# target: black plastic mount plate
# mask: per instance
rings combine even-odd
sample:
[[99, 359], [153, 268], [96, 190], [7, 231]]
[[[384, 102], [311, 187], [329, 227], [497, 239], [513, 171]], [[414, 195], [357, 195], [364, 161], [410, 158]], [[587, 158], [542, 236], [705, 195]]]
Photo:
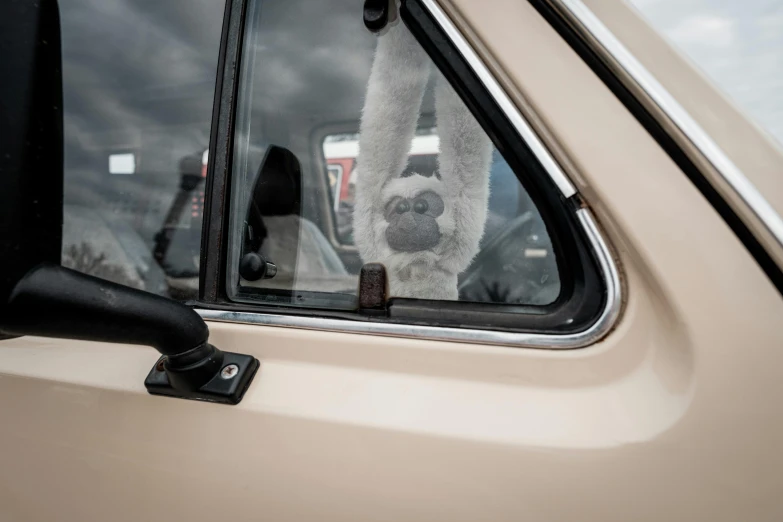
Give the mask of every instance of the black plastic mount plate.
[[[223, 351], [224, 356], [223, 365], [221, 371], [213, 379], [196, 391], [190, 392], [177, 390], [171, 387], [168, 377], [163, 368], [165, 357], [161, 357], [150, 372], [145, 380], [145, 386], [150, 394], [235, 405], [241, 401], [260, 365], [259, 361], [252, 356]], [[233, 372], [222, 370], [231, 365], [236, 365], [237, 369]]]

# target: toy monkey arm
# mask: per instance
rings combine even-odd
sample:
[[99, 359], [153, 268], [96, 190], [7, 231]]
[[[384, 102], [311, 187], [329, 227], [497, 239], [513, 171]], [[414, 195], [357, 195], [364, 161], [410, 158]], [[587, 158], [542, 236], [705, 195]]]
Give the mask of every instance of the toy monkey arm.
[[384, 203], [381, 191], [388, 181], [399, 176], [406, 166], [429, 73], [429, 63], [427, 55], [402, 23], [390, 25], [387, 32], [379, 38], [370, 75], [360, 127], [359, 149], [354, 216], [354, 234], [356, 246], [365, 262], [382, 260], [390, 254], [384, 232]]
[[440, 139], [439, 170], [445, 190], [445, 205], [453, 209], [453, 223], [449, 230], [444, 230], [443, 240], [438, 249], [441, 258], [440, 266], [456, 274], [465, 270], [477, 252], [484, 229], [487, 213], [489, 190], [489, 174], [492, 151], [491, 141], [465, 105], [444, 77], [438, 73], [435, 97], [437, 126]]

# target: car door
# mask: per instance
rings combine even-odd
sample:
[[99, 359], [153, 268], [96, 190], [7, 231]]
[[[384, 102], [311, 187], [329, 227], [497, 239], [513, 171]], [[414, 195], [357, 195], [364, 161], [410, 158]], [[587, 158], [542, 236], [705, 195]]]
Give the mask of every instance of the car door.
[[[188, 302], [209, 324], [209, 342], [221, 350], [253, 356], [261, 365], [238, 405], [228, 405], [148, 394], [145, 384], [160, 355], [149, 346], [26, 336], [0, 341], [0, 518], [10, 520], [685, 520], [780, 520], [783, 468], [777, 444], [783, 436], [783, 425], [771, 401], [783, 392], [779, 371], [783, 304], [775, 237], [779, 193], [758, 192], [763, 209], [738, 193], [706, 150], [643, 91], [612, 56], [595, 13], [638, 21], [620, 4], [610, 3], [405, 0], [379, 30], [365, 2], [325, 1], [228, 0], [225, 14], [209, 146], [198, 298]], [[335, 223], [321, 130], [325, 124], [353, 124], [360, 135], [386, 127], [365, 104], [405, 72], [373, 66], [380, 44], [394, 31], [406, 31], [430, 69], [412, 122], [437, 118], [441, 149], [465, 160], [462, 129], [450, 131], [439, 107], [438, 84], [458, 95], [458, 111], [473, 118], [496, 159], [533, 203], [504, 220], [454, 281], [485, 281], [487, 291], [444, 300], [422, 295], [395, 296], [395, 258], [362, 273], [334, 262]], [[450, 202], [448, 169], [441, 159], [442, 176], [412, 177]], [[755, 187], [766, 174], [737, 159], [744, 186]], [[392, 135], [372, 144], [374, 153], [408, 152]], [[372, 168], [359, 151], [357, 181]], [[245, 258], [263, 261], [263, 271], [246, 270]], [[386, 73], [387, 83], [373, 83], [373, 69]], [[531, 238], [534, 219], [546, 241]], [[763, 136], [742, 136], [766, 148]], [[440, 220], [443, 238], [456, 235]], [[704, 82], [692, 92], [715, 92]], [[387, 96], [387, 106], [408, 110]], [[710, 138], [708, 124], [696, 128]]]

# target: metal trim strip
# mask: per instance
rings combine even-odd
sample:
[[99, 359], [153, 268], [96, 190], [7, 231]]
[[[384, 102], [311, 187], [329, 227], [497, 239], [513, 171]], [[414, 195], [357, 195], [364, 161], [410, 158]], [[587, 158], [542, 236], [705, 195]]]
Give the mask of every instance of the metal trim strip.
[[591, 326], [582, 332], [558, 335], [552, 334], [517, 333], [487, 330], [440, 327], [377, 322], [354, 321], [343, 319], [297, 316], [289, 315], [200, 309], [196, 310], [206, 321], [213, 321], [308, 329], [314, 330], [424, 339], [522, 347], [561, 349], [580, 348], [597, 342], [611, 330], [620, 312], [621, 302], [619, 274], [607, 245], [603, 239], [589, 210], [580, 208], [576, 214], [591, 243], [596, 249], [597, 259], [606, 284], [606, 300], [603, 312]]
[[566, 199], [578, 193], [575, 187], [512, 101], [464, 37], [440, 7], [434, 0], [420, 0], [422, 5], [429, 11], [435, 21], [443, 30], [484, 86], [518, 133], [530, 148]]
[[656, 78], [647, 70], [581, 0], [550, 0], [553, 4], [563, 6], [558, 10], [572, 18], [571, 23], [575, 23], [590, 34], [606, 52], [671, 120], [712, 165], [718, 173], [754, 214], [779, 244], [783, 248], [783, 220], [755, 186], [721, 149], [717, 144]]

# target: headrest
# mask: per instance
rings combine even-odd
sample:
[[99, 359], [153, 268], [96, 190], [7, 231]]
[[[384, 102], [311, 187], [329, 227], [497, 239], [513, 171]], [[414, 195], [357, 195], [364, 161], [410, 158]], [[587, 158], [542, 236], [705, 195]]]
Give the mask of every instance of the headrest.
[[282, 147], [270, 145], [260, 166], [253, 191], [253, 201], [251, 207], [255, 207], [262, 216], [288, 215], [292, 214], [299, 215], [301, 207], [301, 189], [302, 177], [300, 163], [292, 152]]

